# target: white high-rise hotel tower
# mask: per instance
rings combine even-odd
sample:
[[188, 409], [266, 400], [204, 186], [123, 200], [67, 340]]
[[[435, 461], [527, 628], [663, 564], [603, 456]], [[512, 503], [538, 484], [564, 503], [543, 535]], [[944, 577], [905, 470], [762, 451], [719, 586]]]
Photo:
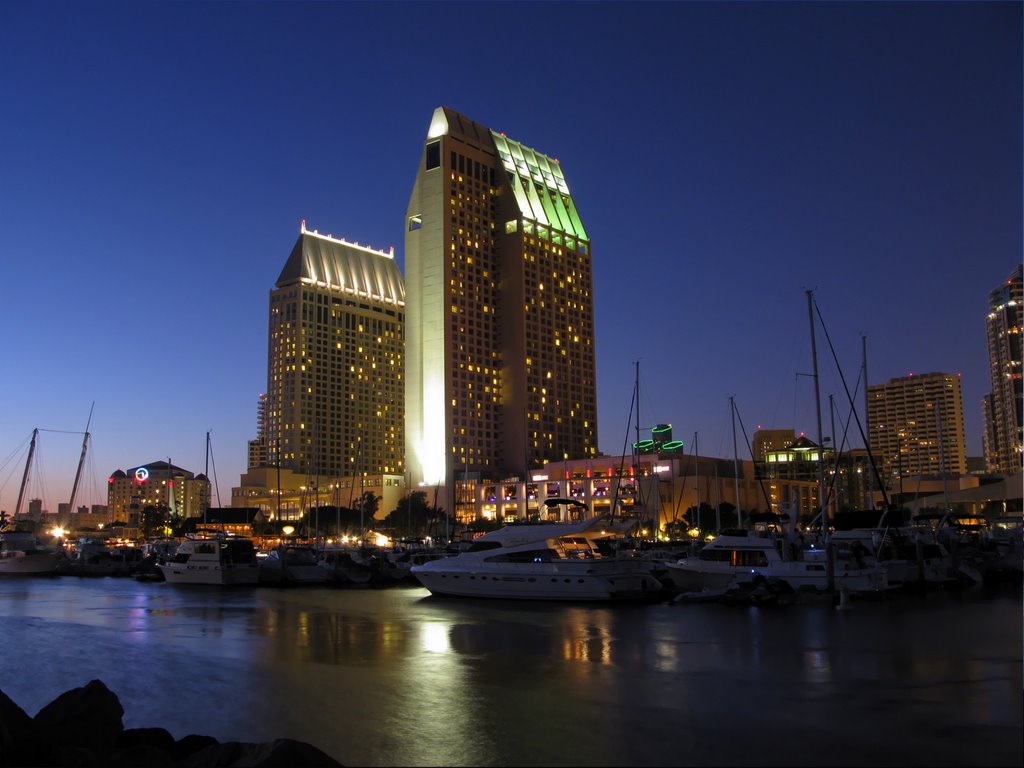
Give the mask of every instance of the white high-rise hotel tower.
[[597, 448], [596, 375], [590, 239], [582, 223], [559, 162], [444, 107], [434, 110], [407, 211], [405, 250], [406, 322], [406, 460], [413, 484], [451, 488], [460, 477], [523, 477], [528, 469], [547, 461], [594, 456]]

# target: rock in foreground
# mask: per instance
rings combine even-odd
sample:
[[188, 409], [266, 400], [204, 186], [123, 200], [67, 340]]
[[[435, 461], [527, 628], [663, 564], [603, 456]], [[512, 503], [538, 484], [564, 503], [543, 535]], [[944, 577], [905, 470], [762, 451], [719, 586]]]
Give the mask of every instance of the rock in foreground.
[[90, 766], [106, 766], [110, 768], [277, 768], [341, 768], [341, 764], [314, 746], [292, 739], [279, 739], [263, 743], [219, 742], [212, 737], [193, 734], [176, 740], [163, 727], [124, 729], [122, 719], [124, 712], [118, 697], [99, 680], [93, 680], [84, 686], [67, 691], [45, 706], [32, 719], [0, 689], [0, 766], [15, 768], [84, 768]]

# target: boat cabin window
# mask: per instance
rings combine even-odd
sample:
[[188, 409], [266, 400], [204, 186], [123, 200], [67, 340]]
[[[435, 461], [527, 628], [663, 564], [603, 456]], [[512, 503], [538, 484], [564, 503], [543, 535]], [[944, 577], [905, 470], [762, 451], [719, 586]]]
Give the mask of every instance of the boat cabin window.
[[499, 542], [495, 541], [478, 541], [472, 543], [466, 551], [471, 552], [476, 552], [499, 548], [503, 545]]
[[592, 558], [600, 555], [595, 552], [589, 540], [584, 537], [560, 537], [559, 542], [564, 552], [565, 558]]
[[485, 558], [486, 562], [540, 563], [558, 559], [558, 553], [551, 549], [537, 549], [535, 550], [523, 550], [507, 553], [501, 553], [491, 557]]
[[248, 540], [231, 540], [223, 542], [221, 546], [225, 557], [236, 563], [251, 563], [255, 562], [255, 551], [253, 543]]
[[705, 561], [726, 562], [733, 566], [740, 567], [765, 567], [769, 564], [765, 551], [759, 550], [714, 549], [705, 548], [700, 551], [699, 559]]

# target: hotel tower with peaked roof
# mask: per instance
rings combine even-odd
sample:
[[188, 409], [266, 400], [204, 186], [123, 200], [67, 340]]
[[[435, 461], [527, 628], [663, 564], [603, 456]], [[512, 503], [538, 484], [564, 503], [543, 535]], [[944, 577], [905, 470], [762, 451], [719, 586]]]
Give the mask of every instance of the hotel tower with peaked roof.
[[367, 474], [404, 474], [404, 404], [403, 371], [405, 290], [393, 253], [385, 253], [306, 229], [303, 221], [298, 238], [270, 296], [269, 313], [267, 390], [259, 408], [264, 453], [269, 464], [311, 477], [336, 478]]
[[430, 121], [407, 211], [405, 243], [406, 327], [406, 459], [412, 482], [451, 489], [458, 478], [521, 476], [546, 462], [595, 456], [597, 449], [596, 373], [591, 243], [559, 162], [445, 107], [438, 107]]

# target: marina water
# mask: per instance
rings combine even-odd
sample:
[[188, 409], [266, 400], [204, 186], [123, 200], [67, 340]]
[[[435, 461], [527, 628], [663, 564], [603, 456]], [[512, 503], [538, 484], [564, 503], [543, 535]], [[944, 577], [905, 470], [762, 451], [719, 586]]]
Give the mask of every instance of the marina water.
[[0, 688], [31, 716], [63, 691], [100, 678], [125, 706], [124, 727], [164, 727], [178, 739], [192, 732], [227, 740], [260, 742], [285, 737], [311, 742], [347, 766], [473, 766], [556, 765], [628, 766], [743, 765], [1021, 765], [1024, 757], [1024, 706], [1022, 702], [1022, 604], [1020, 584], [859, 600], [840, 608], [830, 601], [787, 606], [742, 607], [718, 604], [574, 605], [436, 598], [418, 586], [383, 589], [185, 587], [125, 578], [0, 579]]

